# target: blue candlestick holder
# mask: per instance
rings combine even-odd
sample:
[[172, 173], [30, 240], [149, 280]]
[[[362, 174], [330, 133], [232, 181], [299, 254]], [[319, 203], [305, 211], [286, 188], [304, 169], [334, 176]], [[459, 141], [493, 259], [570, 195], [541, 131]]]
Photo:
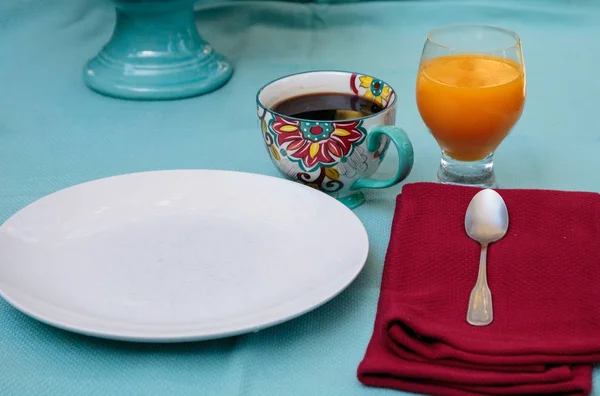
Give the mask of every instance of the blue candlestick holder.
[[231, 63], [223, 56], [217, 53], [200, 35], [195, 24], [194, 7], [195, 0], [112, 0], [116, 9], [116, 22], [111, 39], [101, 50], [97, 56], [88, 61], [83, 70], [84, 82], [93, 90], [106, 95], [120, 98], [138, 100], [160, 100], [177, 99], [204, 94], [221, 87], [231, 78], [233, 71]]

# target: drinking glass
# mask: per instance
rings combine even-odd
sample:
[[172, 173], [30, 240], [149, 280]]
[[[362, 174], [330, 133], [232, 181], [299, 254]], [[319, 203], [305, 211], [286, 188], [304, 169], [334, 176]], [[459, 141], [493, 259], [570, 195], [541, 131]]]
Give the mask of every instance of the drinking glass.
[[437, 178], [442, 183], [469, 185], [486, 188], [496, 186], [493, 164], [494, 152], [520, 118], [524, 107], [526, 92], [526, 79], [520, 38], [516, 33], [503, 28], [487, 25], [464, 24], [439, 27], [429, 32], [422, 52], [416, 87], [416, 100], [421, 117], [440, 147], [442, 152]]

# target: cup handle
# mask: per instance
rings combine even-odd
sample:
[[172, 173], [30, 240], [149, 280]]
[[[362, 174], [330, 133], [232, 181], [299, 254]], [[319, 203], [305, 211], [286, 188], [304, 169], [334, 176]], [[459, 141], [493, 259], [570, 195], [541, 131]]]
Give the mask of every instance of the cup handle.
[[385, 135], [389, 138], [396, 148], [398, 153], [398, 168], [394, 177], [386, 180], [378, 180], [370, 178], [361, 178], [355, 181], [349, 189], [354, 190], [365, 188], [370, 188], [374, 189], [385, 188], [395, 185], [406, 178], [412, 169], [414, 161], [413, 147], [406, 133], [403, 129], [393, 126], [376, 126], [367, 135], [366, 141], [367, 149], [371, 153], [377, 150], [381, 143], [381, 135]]

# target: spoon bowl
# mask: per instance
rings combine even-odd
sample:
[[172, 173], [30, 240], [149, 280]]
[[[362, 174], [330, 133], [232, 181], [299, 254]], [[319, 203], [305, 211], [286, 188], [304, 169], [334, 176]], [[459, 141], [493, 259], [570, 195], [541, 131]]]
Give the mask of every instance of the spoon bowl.
[[502, 197], [495, 191], [491, 189], [484, 189], [477, 193], [472, 199], [467, 209], [465, 220], [465, 228], [468, 235], [473, 239], [481, 244], [489, 244], [498, 240], [505, 236], [508, 229], [509, 220], [507, 207]]
[[489, 325], [493, 320], [493, 309], [491, 292], [487, 282], [486, 266], [488, 245], [499, 240], [506, 235], [509, 223], [508, 209], [500, 194], [491, 189], [484, 189], [477, 193], [472, 199], [467, 209], [465, 217], [465, 227], [467, 234], [481, 245], [481, 251], [478, 275], [476, 283], [471, 293], [467, 314], [467, 322], [472, 325], [477, 326]]

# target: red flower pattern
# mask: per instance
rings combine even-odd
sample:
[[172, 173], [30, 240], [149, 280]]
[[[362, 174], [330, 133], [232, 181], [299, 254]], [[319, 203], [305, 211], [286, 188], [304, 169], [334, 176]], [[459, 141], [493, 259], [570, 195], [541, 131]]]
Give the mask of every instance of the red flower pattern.
[[270, 124], [270, 129], [273, 133], [278, 146], [286, 151], [289, 158], [302, 164], [305, 170], [309, 171], [320, 165], [329, 165], [337, 163], [340, 158], [350, 155], [356, 145], [362, 142], [366, 134], [360, 120], [345, 122], [308, 122], [288, 119], [275, 115]]

